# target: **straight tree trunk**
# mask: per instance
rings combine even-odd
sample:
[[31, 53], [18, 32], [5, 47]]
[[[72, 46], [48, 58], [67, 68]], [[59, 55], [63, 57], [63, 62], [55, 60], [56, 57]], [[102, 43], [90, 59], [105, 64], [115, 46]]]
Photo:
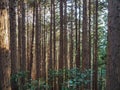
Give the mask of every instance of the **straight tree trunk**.
[[[25, 21], [25, 1], [23, 0], [21, 0], [21, 6], [22, 14], [21, 12], [22, 20], [21, 26], [22, 25], [21, 29], [22, 27], [21, 32], [21, 36], [22, 40], [20, 41], [22, 41], [21, 48], [22, 49], [21, 52], [22, 55], [21, 60], [21, 64], [20, 62], [21, 66], [20, 67], [22, 72], [26, 72], [27, 69], [26, 64], [27, 59], [26, 61], [27, 56], [26, 49], [27, 48], [26, 45], [26, 34]], [[26, 80], [24, 79], [26, 78], [22, 78], [21, 81], [21, 85], [24, 85]]]
[[78, 27], [77, 23], [78, 25], [77, 21], [78, 23], [77, 16], [78, 12], [77, 11], [77, 5], [78, 1], [76, 0], [75, 1], [75, 30], [76, 36], [75, 34], [76, 38], [75, 36], [76, 41], [74, 42], [76, 42], [75, 45], [75, 63], [77, 68], [81, 67], [80, 66], [80, 63], [78, 57], [77, 59], [78, 55]]
[[[17, 36], [16, 21], [16, 0], [9, 0], [9, 9], [10, 23], [10, 42], [11, 56], [11, 74], [13, 75], [17, 73], [18, 71], [18, 60], [17, 55], [18, 57], [18, 53], [17, 50], [18, 52], [17, 47]], [[16, 83], [13, 82], [12, 85], [12, 90], [17, 90], [18, 88], [16, 84]]]
[[108, 0], [108, 5], [109, 3], [108, 10], [109, 10], [108, 17], [108, 50], [107, 54], [108, 52], [107, 61], [107, 89], [105, 90], [120, 90], [120, 22], [119, 24], [120, 20], [120, 1], [118, 0]]
[[[36, 76], [37, 74], [37, 79], [38, 79], [42, 76], [41, 65], [42, 65], [41, 62], [42, 64], [41, 60], [42, 56], [41, 55], [41, 48], [42, 50], [41, 43], [41, 23], [40, 25], [41, 19], [41, 11], [40, 13], [40, 17], [39, 14], [39, 10], [38, 10], [40, 6], [40, 10], [41, 10], [41, 6], [38, 5], [42, 5], [40, 3], [39, 4], [37, 0], [35, 2], [35, 6], [34, 7], [36, 11], [36, 32], [35, 30], [36, 34], [35, 33], [36, 37], [36, 40], [35, 38], [36, 41], [35, 40], [36, 43], [36, 50], [35, 48], [36, 52], [36, 74], [37, 72]], [[39, 20], [40, 20], [40, 21], [39, 22]], [[33, 23], [34, 23], [34, 22], [33, 21]]]
[[50, 22], [50, 53], [49, 62], [49, 66], [48, 64], [49, 69], [52, 69], [53, 68], [52, 63], [53, 65], [52, 52], [52, 45], [53, 47], [52, 42], [52, 33], [53, 29], [52, 31], [53, 27], [53, 3], [52, 5], [53, 0], [51, 0], [50, 13], [51, 13]]
[[[63, 47], [63, 1], [65, 0], [60, 0], [60, 35], [59, 48], [59, 70], [62, 69], [63, 69], [63, 50], [64, 52]], [[58, 90], [61, 90], [62, 89], [60, 84], [63, 82], [63, 77], [61, 78], [60, 76], [58, 79], [58, 83], [59, 85]]]
[[9, 20], [8, 15], [8, 9], [7, 11], [8, 3], [7, 5], [8, 1], [6, 0], [1, 0], [0, 3], [0, 90], [11, 90], [10, 79], [11, 70], [11, 66], [10, 51], [10, 46], [9, 39], [9, 35], [8, 20], [9, 22], [8, 18]]
[[64, 68], [66, 68], [67, 70], [68, 64], [67, 57], [67, 53], [68, 49], [67, 51], [68, 46], [67, 42], [68, 44], [67, 35], [67, 0], [64, 0], [64, 29], [63, 33], [64, 31], [63, 35], [64, 33], [63, 40], [64, 40], [63, 44], [64, 42], [63, 46], [64, 50], [63, 48], [64, 52], [63, 56], [64, 55], [63, 59], [64, 57]]
[[[91, 6], [91, 0], [89, 0], [88, 3], [88, 25], [89, 23], [88, 28], [88, 33], [89, 41], [88, 39], [89, 45], [89, 69], [91, 69], [91, 47], [92, 49], [91, 44], [91, 9], [92, 11]], [[88, 85], [89, 90], [91, 90], [91, 81]], [[91, 80], [91, 76], [90, 75], [89, 80]]]
[[46, 81], [46, 20], [45, 22], [46, 18], [45, 20], [46, 10], [46, 6], [44, 4], [44, 11], [43, 18], [44, 16], [43, 23], [44, 23], [43, 28], [43, 66], [42, 64], [43, 68], [42, 66], [43, 73], [43, 77]]
[[77, 50], [77, 56], [76, 59], [77, 57], [76, 62], [76, 67], [79, 68], [80, 68], [80, 60], [81, 60], [80, 56], [81, 50], [80, 51], [81, 47], [81, 0], [79, 2], [79, 22], [78, 29], [79, 27], [78, 32], [78, 41], [77, 45], [78, 43]]
[[93, 54], [94, 52], [93, 58], [94, 56], [93, 61], [93, 72], [94, 70], [93, 77], [93, 90], [98, 90], [97, 80], [98, 82], [97, 78], [98, 80], [98, 72], [97, 74], [98, 70], [98, 0], [95, 0], [95, 14], [94, 12], [95, 16], [95, 21], [93, 22], [95, 22], [94, 26], [95, 24], [94, 28], [95, 26], [94, 34], [94, 38], [93, 45], [94, 43], [93, 48]]
[[[55, 5], [55, 0], [53, 0], [53, 59], [54, 65], [53, 63], [54, 67], [53, 65], [54, 70], [58, 69], [56, 68], [57, 66], [57, 60], [56, 47], [56, 22], [55, 24], [56, 19], [55, 21], [56, 17], [55, 10], [56, 12]], [[53, 90], [57, 90], [57, 82], [56, 84], [57, 79], [55, 77], [54, 79], [53, 88], [54, 86]]]
[[71, 0], [72, 5], [71, 6], [71, 25], [70, 38], [70, 45], [69, 49], [70, 61], [70, 68], [73, 68], [73, 45], [74, 47], [73, 40], [73, 1]]
[[21, 0], [22, 8], [22, 53], [21, 66], [21, 71], [26, 71], [27, 67], [26, 66], [26, 53], [27, 55], [26, 50], [26, 35], [25, 22], [25, 4], [24, 0]]
[[18, 8], [17, 6], [18, 12], [17, 10], [18, 14], [18, 58], [19, 68], [21, 71], [21, 67], [22, 53], [22, 27], [21, 29], [22, 25], [22, 19], [21, 15], [22, 11], [21, 6], [22, 8], [21, 3], [21, 1], [18, 1]]
[[30, 51], [31, 41], [31, 30], [29, 18], [29, 8], [30, 8], [27, 2], [27, 11], [26, 9], [27, 15], [26, 13], [27, 19], [27, 26], [26, 24], [27, 32], [27, 71], [29, 71], [30, 63], [30, 55], [31, 49]]
[[[89, 69], [89, 48], [88, 35], [88, 24], [87, 20], [88, 22], [87, 8], [87, 0], [83, 0], [83, 16], [82, 29], [83, 30], [82, 33], [82, 69], [83, 71], [87, 69]], [[86, 88], [88, 88], [88, 85], [82, 87], [83, 89], [84, 90]], [[85, 87], [85, 88], [84, 89], [84, 87]]]
[[83, 17], [82, 30], [83, 28], [82, 35], [82, 69], [84, 70], [90, 68], [88, 67], [89, 63], [88, 60], [89, 62], [88, 53], [89, 55], [88, 51], [89, 53], [88, 48], [88, 37], [87, 24], [87, 0], [83, 0]]

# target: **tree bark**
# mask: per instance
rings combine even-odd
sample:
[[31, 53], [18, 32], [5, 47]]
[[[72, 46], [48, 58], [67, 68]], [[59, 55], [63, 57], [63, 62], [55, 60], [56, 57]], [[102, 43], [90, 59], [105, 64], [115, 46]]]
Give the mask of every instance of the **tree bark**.
[[[18, 60], [17, 55], [18, 57], [18, 53], [17, 50], [18, 52], [17, 47], [17, 36], [16, 21], [16, 0], [9, 0], [9, 9], [10, 23], [10, 42], [11, 56], [11, 74], [13, 75], [17, 73], [18, 71]], [[17, 83], [12, 83], [12, 90], [17, 90], [18, 88], [16, 84]]]
[[[41, 70], [40, 66], [41, 68], [41, 49], [40, 51], [41, 47], [41, 41], [40, 43], [41, 34], [41, 29], [40, 31], [41, 26], [39, 29], [39, 21], [38, 23], [39, 18], [38, 15], [39, 17], [38, 12], [38, 5], [37, 0], [35, 1], [35, 5], [34, 6], [36, 7], [34, 7], [36, 11], [36, 30], [35, 28], [36, 32], [36, 50], [35, 48], [36, 52], [36, 63], [37, 67], [36, 65], [37, 73], [37, 79], [40, 78], [41, 74], [41, 71], [39, 70]], [[33, 10], [33, 12], [34, 12], [34, 11]], [[33, 23], [34, 23], [34, 22], [33, 21]]]
[[11, 68], [11, 63], [10, 54], [10, 50], [9, 35], [8, 20], [8, 14], [7, 5], [8, 7], [7, 2], [8, 4], [7, 0], [2, 0], [0, 3], [0, 89], [3, 90], [11, 90], [10, 80]]
[[118, 0], [107, 0], [109, 1], [108, 4], [109, 2], [108, 11], [109, 9], [108, 18], [108, 50], [107, 54], [108, 52], [107, 61], [107, 89], [105, 90], [120, 90], [120, 1]]

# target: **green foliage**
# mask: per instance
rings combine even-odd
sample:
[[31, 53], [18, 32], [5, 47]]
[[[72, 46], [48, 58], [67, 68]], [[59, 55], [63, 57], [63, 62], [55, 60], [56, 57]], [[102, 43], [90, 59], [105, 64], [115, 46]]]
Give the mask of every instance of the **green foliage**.
[[[72, 68], [74, 69], [62, 69], [57, 71], [55, 70], [50, 70], [49, 73], [49, 78], [48, 78], [51, 83], [55, 78], [63, 78], [63, 82], [60, 83], [60, 85], [62, 89], [63, 90], [77, 90], [76, 87], [79, 87], [83, 85], [85, 86], [92, 81], [90, 80], [91, 74], [91, 70], [85, 70], [83, 71], [77, 68]], [[50, 90], [48, 89], [53, 86], [48, 85], [44, 80], [45, 79], [40, 78], [36, 80], [29, 79], [28, 81], [28, 76], [29, 72], [18, 72], [18, 73], [11, 76], [11, 80], [12, 84], [14, 83], [19, 89], [20, 90], [32, 90], [41, 89], [39, 90], [43, 89], [47, 89]], [[25, 84], [21, 84], [21, 79], [25, 79]]]
[[98, 84], [99, 88], [98, 86], [99, 90], [107, 90], [105, 89], [106, 85], [106, 68], [102, 68], [98, 70], [100, 71], [98, 72], [99, 76], [98, 80]]
[[55, 79], [53, 78], [63, 78], [63, 82], [60, 83], [60, 84], [62, 88], [62, 90], [76, 90], [76, 87], [79, 87], [83, 85], [85, 86], [92, 81], [90, 80], [91, 74], [91, 70], [87, 70], [83, 71], [77, 68], [73, 68], [71, 69], [64, 69], [56, 71], [57, 70], [50, 70], [49, 73], [49, 80], [51, 81]]
[[19, 90], [21, 90], [25, 87], [22, 85], [21, 84], [20, 80], [22, 79], [26, 80], [28, 75], [28, 72], [20, 71], [22, 72], [19, 72], [15, 74], [14, 73], [11, 77], [11, 83], [15, 85], [14, 86], [18, 87]]
[[[40, 78], [41, 79], [35, 80], [30, 79], [28, 80], [27, 78], [29, 73], [27, 72], [18, 72], [18, 73], [11, 76], [11, 83], [15, 85], [20, 89], [18, 90], [36, 90], [38, 87], [39, 89], [50, 88], [48, 86], [44, 80]], [[25, 84], [23, 84], [25, 85], [21, 84], [21, 79], [24, 79], [25, 80]]]

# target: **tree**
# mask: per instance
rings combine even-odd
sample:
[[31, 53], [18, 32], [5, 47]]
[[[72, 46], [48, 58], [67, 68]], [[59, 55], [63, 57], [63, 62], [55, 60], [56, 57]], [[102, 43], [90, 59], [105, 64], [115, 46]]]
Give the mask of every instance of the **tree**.
[[51, 16], [50, 17], [50, 50], [49, 54], [50, 52], [49, 59], [49, 66], [48, 64], [49, 69], [52, 69], [53, 68], [52, 63], [53, 65], [53, 58], [52, 55], [53, 57], [52, 53], [53, 55], [52, 51], [53, 53], [52, 46], [53, 46], [52, 41], [53, 34], [52, 33], [53, 29], [52, 31], [53, 27], [53, 0], [51, 0], [50, 9]]
[[87, 52], [89, 52], [88, 47], [89, 43], [88, 42], [88, 37], [87, 24], [87, 0], [83, 0], [83, 17], [82, 30], [83, 28], [82, 35], [82, 68], [83, 70], [88, 69], [89, 69], [89, 58], [88, 57], [89, 53]]
[[22, 8], [22, 35], [21, 33], [22, 37], [22, 53], [21, 66], [21, 71], [26, 71], [27, 67], [26, 66], [26, 35], [25, 22], [25, 1], [23, 0], [21, 0]]
[[8, 24], [9, 20], [8, 15], [8, 9], [7, 11], [8, 5], [8, 1], [6, 0], [1, 0], [0, 5], [0, 89], [3, 90], [11, 90], [10, 81], [11, 67], [10, 51], [9, 36], [9, 31]]
[[[40, 20], [41, 16], [38, 15], [39, 11], [38, 9], [39, 9], [39, 6], [40, 6], [40, 10], [41, 10], [41, 7], [37, 0], [35, 2], [34, 8], [36, 8], [36, 18], [37, 20], [36, 20], [36, 70], [37, 70], [37, 78], [40, 78], [41, 75], [41, 71], [40, 70], [41, 70], [41, 25], [40, 25], [41, 20]], [[40, 13], [40, 15], [42, 14]], [[34, 23], [34, 20], [33, 23]], [[34, 11], [33, 11], [34, 12]], [[34, 16], [33, 17], [34, 17]], [[40, 17], [40, 18], [39, 17]], [[40, 21], [39, 20], [40, 20]], [[34, 28], [33, 28], [34, 29]]]
[[[17, 36], [16, 21], [16, 0], [9, 0], [9, 9], [10, 23], [10, 42], [11, 56], [11, 74], [13, 75], [17, 73], [18, 71], [18, 61], [17, 54], [18, 56], [17, 47]], [[12, 90], [16, 90], [17, 88], [15, 84], [16, 83], [12, 83]]]
[[[22, 49], [21, 48], [22, 48], [22, 28], [21, 27], [22, 27], [22, 17], [21, 16], [22, 11], [21, 8], [23, 7], [21, 6], [21, 1], [20, 0], [18, 1], [18, 7], [17, 7], [18, 10], [17, 12], [18, 13], [18, 61], [19, 61], [19, 66], [21, 66], [21, 60], [22, 60]], [[19, 68], [20, 68], [20, 67]]]
[[[31, 2], [31, 3], [33, 15], [31, 16], [33, 16], [32, 21], [32, 28], [31, 33], [32, 31], [31, 36], [30, 44], [31, 42], [30, 49], [30, 60], [28, 64], [28, 70], [30, 73], [29, 78], [31, 78], [32, 73], [33, 63], [34, 53], [33, 55], [34, 51], [34, 45], [35, 31], [35, 23], [34, 25], [35, 19], [35, 1]], [[37, 59], [37, 56], [36, 57]], [[39, 64], [39, 63], [38, 62], [38, 64]], [[38, 66], [38, 68], [39, 68], [39, 67]], [[38, 75], [38, 74], [37, 73], [37, 75]]]
[[64, 21], [64, 25], [63, 30], [64, 28], [63, 34], [63, 38], [64, 42], [63, 40], [64, 45], [63, 43], [63, 48], [64, 52], [63, 50], [64, 55], [63, 53], [63, 58], [64, 62], [63, 60], [64, 65], [63, 63], [64, 66], [62, 67], [67, 68], [68, 67], [67, 54], [68, 48], [67, 50], [68, 46], [67, 33], [67, 2], [68, 1], [64, 0], [63, 4], [64, 2], [64, 18], [63, 16], [64, 20], [63, 23]]
[[120, 18], [119, 14], [120, 10], [120, 1], [118, 0], [108, 0], [108, 11], [109, 9], [108, 18], [108, 50], [107, 54], [108, 52], [107, 61], [107, 90], [120, 90], [120, 29], [119, 22]]
[[76, 67], [80, 68], [80, 63], [81, 57], [80, 59], [81, 49], [81, 0], [79, 2], [79, 20], [78, 24], [79, 22], [78, 27], [78, 41], [77, 45], [78, 43], [77, 48], [77, 56], [76, 59], [77, 57], [76, 62]]
[[[63, 0], [60, 0], [60, 35], [59, 48], [59, 69], [63, 69], [63, 57], [64, 59], [63, 54], [63, 50], [64, 52], [63, 47]], [[63, 81], [63, 78], [59, 78], [58, 80], [59, 82], [58, 81], [59, 84]], [[61, 90], [61, 89], [60, 85], [59, 85], [59, 89], [57, 90]]]
[[74, 49], [73, 51], [74, 48], [73, 47], [74, 45], [73, 40], [74, 42], [73, 37], [73, 1], [71, 0], [72, 5], [71, 6], [71, 23], [70, 27], [71, 29], [70, 34], [69, 38], [70, 36], [70, 43], [69, 50], [69, 54], [70, 56], [69, 55], [70, 59], [70, 68], [73, 68], [73, 53]]
[[93, 72], [94, 70], [93, 77], [93, 90], [97, 90], [98, 88], [97, 82], [98, 76], [98, 72], [97, 74], [98, 70], [98, 0], [95, 0], [94, 4], [95, 2], [95, 4], [94, 10], [96, 11], [93, 11], [95, 16], [93, 17], [95, 18], [94, 21], [95, 19], [94, 23], [95, 21], [93, 28], [94, 26], [95, 31], [94, 29], [94, 34], [93, 47]]

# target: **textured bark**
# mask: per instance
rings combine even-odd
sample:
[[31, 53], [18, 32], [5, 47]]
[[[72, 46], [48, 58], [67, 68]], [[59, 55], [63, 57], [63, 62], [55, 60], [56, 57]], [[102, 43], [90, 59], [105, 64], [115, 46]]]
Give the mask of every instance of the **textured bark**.
[[[36, 35], [35, 33], [36, 37], [36, 42], [35, 40], [36, 44], [36, 50], [35, 48], [36, 52], [36, 74], [37, 72], [36, 76], [37, 74], [37, 79], [41, 77], [42, 74], [41, 69], [41, 62], [42, 64], [41, 60], [41, 56], [42, 58], [41, 53], [41, 48], [42, 50], [41, 43], [41, 24], [40, 26], [41, 19], [41, 14], [40, 12], [40, 17], [38, 13], [39, 13], [39, 9], [38, 11], [39, 5], [37, 1], [36, 2], [36, 3], [34, 7], [36, 8]], [[40, 9], [41, 11], [41, 7], [40, 5]], [[40, 21], [40, 22], [38, 21], [39, 19]]]
[[89, 60], [88, 55], [89, 55], [88, 51], [89, 53], [88, 48], [88, 37], [87, 24], [87, 0], [83, 0], [83, 20], [82, 27], [83, 31], [82, 32], [82, 69], [84, 70], [90, 68], [88, 67], [89, 65]]
[[45, 18], [46, 10], [46, 6], [44, 6], [44, 12], [43, 16], [44, 18], [43, 23], [44, 21], [43, 32], [43, 62], [42, 66], [43, 74], [42, 75], [45, 80], [46, 78], [46, 23]]
[[79, 20], [78, 24], [79, 22], [78, 27], [78, 41], [77, 45], [78, 43], [77, 48], [77, 55], [76, 59], [77, 57], [76, 62], [76, 67], [79, 68], [80, 68], [80, 64], [81, 58], [80, 59], [81, 49], [81, 30], [80, 32], [81, 28], [81, 1], [79, 1]]
[[21, 0], [22, 8], [22, 53], [21, 66], [21, 71], [26, 71], [27, 67], [26, 66], [26, 53], [27, 55], [26, 50], [26, 35], [25, 22], [25, 4], [24, 0]]
[[[25, 1], [23, 0], [21, 0], [21, 6], [22, 14], [21, 12], [22, 20], [21, 26], [22, 24], [21, 31], [21, 42], [22, 40], [21, 45], [21, 50], [22, 48], [21, 53], [22, 57], [21, 58], [20, 66], [20, 70], [26, 72], [27, 68], [26, 64], [27, 60], [26, 61], [27, 56], [26, 49], [27, 48], [26, 43], [26, 34], [25, 21]], [[26, 78], [22, 78], [21, 81], [21, 85], [24, 85], [26, 80], [24, 79]]]
[[[60, 35], [59, 48], [59, 70], [62, 69], [63, 69], [63, 50], [64, 52], [63, 47], [63, 0], [60, 0]], [[59, 86], [58, 90], [61, 90], [62, 89], [60, 83], [62, 83], [63, 79], [63, 76], [62, 78], [60, 77], [59, 76], [58, 82]]]
[[79, 46], [78, 41], [79, 38], [78, 37], [79, 32], [78, 34], [78, 22], [77, 17], [78, 11], [77, 13], [78, 6], [77, 5], [78, 1], [76, 0], [75, 1], [75, 30], [76, 36], [75, 34], [76, 38], [75, 36], [76, 41], [74, 42], [76, 42], [75, 45], [75, 63], [77, 68], [81, 67], [80, 66], [80, 60], [78, 58], [78, 44]]
[[52, 35], [53, 37], [52, 33], [53, 29], [52, 31], [53, 27], [53, 6], [52, 1], [54, 0], [51, 0], [50, 13], [51, 13], [50, 22], [50, 53], [49, 57], [50, 55], [49, 59], [49, 63], [48, 68], [51, 69], [54, 67], [52, 65], [53, 63], [52, 50], [52, 45], [53, 47], [52, 40]]
[[63, 67], [63, 0], [61, 0], [60, 3], [60, 50], [59, 50], [60, 52], [59, 55], [60, 53], [59, 58], [59, 69], [62, 69]]
[[[83, 0], [83, 16], [82, 29], [82, 69], [83, 71], [87, 69], [89, 69], [89, 48], [88, 35], [88, 25], [87, 20], [88, 22], [87, 8], [87, 0]], [[83, 85], [82, 90], [84, 90], [84, 86]], [[85, 86], [86, 89], [88, 86]]]
[[21, 7], [21, 3], [22, 2], [18, 1], [18, 8], [17, 6], [18, 12], [17, 10], [18, 14], [18, 62], [20, 67], [19, 68], [20, 70], [21, 65], [22, 53], [22, 48], [21, 50], [22, 46], [22, 27], [21, 29], [22, 25], [22, 19], [21, 15], [22, 11]]
[[67, 68], [68, 67], [67, 54], [68, 48], [67, 50], [68, 46], [67, 33], [67, 2], [68, 1], [64, 0], [64, 22], [63, 20], [64, 24], [64, 29], [63, 33], [64, 31], [63, 35], [64, 33], [63, 38], [64, 41], [63, 44], [64, 42], [63, 47], [63, 51], [64, 49], [63, 53], [64, 57], [63, 56], [64, 60], [63, 58], [64, 62], [63, 60], [64, 64], [64, 66], [62, 67]]
[[34, 45], [35, 31], [35, 23], [34, 25], [35, 19], [35, 3], [33, 1], [33, 9], [32, 7], [33, 11], [33, 17], [32, 26], [32, 30], [31, 41], [30, 52], [30, 56], [29, 69], [28, 71], [30, 72], [29, 78], [31, 78], [33, 65], [34, 53], [33, 55], [34, 51]]
[[88, 13], [89, 17], [89, 25], [88, 29], [89, 37], [88, 35], [89, 39], [89, 68], [91, 68], [91, 0], [89, 0], [89, 6], [88, 4], [89, 11], [89, 15]]
[[[56, 19], [55, 10], [56, 12], [55, 5], [55, 0], [53, 0], [53, 57], [54, 65], [53, 63], [54, 67], [54, 70], [58, 69], [57, 68], [57, 59], [56, 46], [56, 25], [55, 20], [56, 22], [55, 17]], [[54, 79], [53, 88], [54, 86], [53, 90], [57, 90], [57, 85], [56, 81], [57, 81], [55, 77]]]
[[[92, 49], [91, 44], [91, 15], [92, 7], [91, 9], [92, 4], [91, 6], [91, 0], [89, 0], [88, 4], [89, 2], [88, 9], [89, 9], [88, 13], [89, 17], [88, 15], [89, 23], [88, 21], [89, 24], [88, 29], [88, 33], [89, 35], [88, 34], [89, 39], [88, 43], [89, 41], [89, 69], [91, 69], [91, 47]], [[88, 84], [88, 86], [89, 90], [91, 90], [91, 82]], [[91, 80], [91, 76], [88, 78]]]
[[[49, 70], [54, 68], [53, 63], [54, 65], [53, 56], [53, 33], [52, 35], [53, 29], [53, 0], [51, 0], [50, 5], [50, 15], [51, 13], [50, 20], [50, 38], [49, 42], [50, 44], [49, 51], [50, 49], [49, 53], [50, 53], [49, 57], [48, 70]], [[50, 81], [49, 83], [52, 87], [54, 83]], [[50, 89], [53, 90], [53, 87]]]
[[109, 2], [108, 11], [109, 9], [108, 19], [108, 49], [107, 64], [107, 89], [105, 90], [120, 90], [120, 22], [119, 24], [120, 20], [120, 1], [118, 0], [109, 0], [108, 4]]
[[30, 51], [31, 41], [31, 31], [29, 17], [28, 18], [29, 14], [29, 8], [30, 8], [27, 2], [27, 6], [26, 10], [27, 8], [26, 12], [27, 18], [27, 23], [26, 27], [27, 31], [27, 71], [31, 70], [29, 69], [30, 67], [30, 55], [31, 49]]
[[73, 20], [72, 22], [73, 18], [72, 20], [73, 16], [73, 1], [71, 0], [72, 5], [71, 6], [71, 25], [70, 38], [70, 42], [69, 53], [70, 57], [69, 55], [70, 59], [70, 68], [73, 68], [73, 44], [74, 46], [73, 41]]
[[[18, 71], [18, 60], [17, 55], [18, 57], [18, 53], [17, 50], [18, 52], [17, 47], [17, 36], [16, 21], [16, 10], [15, 12], [16, 8], [16, 0], [9, 0], [9, 9], [10, 23], [10, 42], [11, 56], [11, 74], [13, 75], [17, 73]], [[12, 90], [17, 90], [18, 88], [16, 84], [14, 83], [12, 83]]]
[[10, 81], [11, 67], [10, 51], [9, 36], [8, 20], [8, 16], [7, 5], [7, 0], [3, 0], [1, 1], [0, 2], [0, 89], [3, 90], [11, 90]]
[[56, 55], [57, 55], [56, 52], [56, 29], [55, 25], [56, 27], [55, 20], [55, 16], [56, 18], [55, 11], [56, 11], [55, 8], [55, 0], [53, 0], [53, 45], [54, 49], [53, 47], [53, 53], [54, 65], [54, 69], [56, 69], [56, 63], [57, 65], [56, 58], [57, 60]]
[[94, 35], [93, 48], [93, 72], [94, 70], [93, 77], [93, 90], [98, 90], [97, 80], [98, 78], [98, 72], [97, 74], [98, 70], [98, 0], [96, 0], [95, 3], [95, 14], [94, 12], [95, 18], [94, 16], [95, 20], [94, 23], [95, 21], [94, 27], [95, 31], [94, 29]]

